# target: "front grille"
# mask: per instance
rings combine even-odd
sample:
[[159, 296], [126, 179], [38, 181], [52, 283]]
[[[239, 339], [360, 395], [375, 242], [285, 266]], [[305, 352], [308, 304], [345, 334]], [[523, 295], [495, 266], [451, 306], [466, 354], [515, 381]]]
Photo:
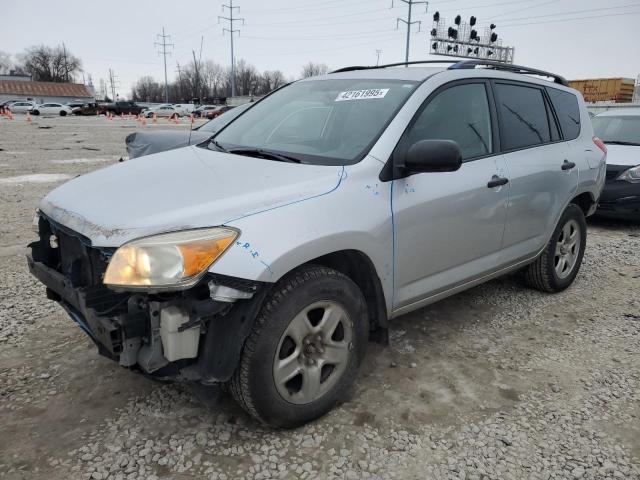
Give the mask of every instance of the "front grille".
[[62, 274], [68, 279], [74, 288], [100, 287], [98, 289], [105, 289], [102, 283], [102, 278], [106, 270], [108, 256], [111, 252], [92, 247], [89, 239], [60, 225], [41, 215], [39, 223], [40, 241], [32, 245], [32, 252], [35, 261], [39, 261]]

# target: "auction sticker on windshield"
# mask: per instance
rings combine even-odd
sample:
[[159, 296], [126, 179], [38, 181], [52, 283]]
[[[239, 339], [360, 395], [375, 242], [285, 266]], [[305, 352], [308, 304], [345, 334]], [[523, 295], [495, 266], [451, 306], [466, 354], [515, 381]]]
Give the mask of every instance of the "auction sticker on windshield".
[[384, 98], [390, 88], [385, 88], [383, 89], [375, 89], [357, 90], [340, 92], [334, 101], [360, 100], [365, 99], [373, 99]]

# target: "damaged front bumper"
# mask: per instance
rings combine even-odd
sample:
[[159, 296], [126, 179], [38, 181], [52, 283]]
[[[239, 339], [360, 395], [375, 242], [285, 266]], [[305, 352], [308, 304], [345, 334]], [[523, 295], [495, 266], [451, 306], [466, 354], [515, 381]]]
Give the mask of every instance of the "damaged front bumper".
[[28, 266], [31, 273], [46, 286], [47, 298], [58, 302], [97, 345], [99, 353], [119, 363], [164, 380], [193, 381], [209, 384], [228, 380], [236, 369], [242, 347], [267, 290], [267, 284], [212, 274], [206, 276], [195, 286], [185, 291], [160, 293], [116, 292], [106, 287], [101, 280], [112, 251], [92, 247], [89, 240], [41, 215], [38, 226], [40, 240], [31, 244], [31, 253], [27, 255]]

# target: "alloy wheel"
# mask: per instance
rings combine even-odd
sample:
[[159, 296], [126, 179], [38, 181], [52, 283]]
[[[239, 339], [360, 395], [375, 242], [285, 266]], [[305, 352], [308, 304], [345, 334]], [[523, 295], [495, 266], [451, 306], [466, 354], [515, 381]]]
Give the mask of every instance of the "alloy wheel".
[[554, 259], [554, 266], [556, 274], [560, 280], [566, 278], [573, 272], [580, 250], [581, 235], [579, 223], [572, 219], [565, 223], [557, 240]]
[[295, 404], [305, 404], [315, 401], [332, 388], [339, 380], [347, 367], [352, 347], [353, 325], [345, 309], [335, 301], [320, 301], [307, 306], [292, 319], [279, 341], [273, 364], [273, 377], [278, 393], [286, 400]]

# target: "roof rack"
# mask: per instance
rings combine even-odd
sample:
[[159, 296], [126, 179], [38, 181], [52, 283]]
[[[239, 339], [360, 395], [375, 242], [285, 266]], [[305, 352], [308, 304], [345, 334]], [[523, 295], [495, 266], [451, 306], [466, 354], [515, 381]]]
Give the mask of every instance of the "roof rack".
[[569, 86], [568, 81], [560, 75], [540, 70], [522, 66], [497, 62], [488, 60], [474, 59], [469, 60], [463, 60], [455, 63], [449, 67], [449, 70], [462, 69], [473, 69], [477, 66], [485, 66], [492, 69], [508, 71], [514, 73], [529, 74], [552, 78], [554, 82], [565, 86]]
[[402, 62], [387, 64], [376, 66], [349, 66], [335, 70], [328, 73], [339, 73], [353, 71], [413, 65], [420, 64], [439, 64], [446, 63], [453, 64], [448, 67], [449, 70], [462, 69], [472, 69], [478, 66], [484, 66], [492, 69], [508, 71], [514, 73], [529, 74], [552, 78], [554, 82], [565, 86], [569, 86], [568, 81], [563, 77], [559, 75], [541, 70], [531, 68], [518, 65], [509, 64], [487, 60], [477, 59], [471, 59], [467, 60], [431, 60]]
[[461, 63], [457, 60], [427, 60], [423, 61], [418, 61], [402, 62], [387, 64], [376, 66], [351, 66], [345, 67], [329, 72], [330, 74], [361, 70], [374, 69], [384, 68], [391, 67], [412, 65], [417, 64], [437, 64], [448, 63], [452, 64]]

